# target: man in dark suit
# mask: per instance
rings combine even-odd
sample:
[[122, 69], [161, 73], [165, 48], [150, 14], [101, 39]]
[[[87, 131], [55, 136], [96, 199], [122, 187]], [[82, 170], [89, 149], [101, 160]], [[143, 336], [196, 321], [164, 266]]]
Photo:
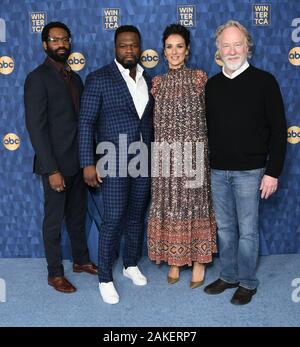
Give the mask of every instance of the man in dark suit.
[[73, 72], [67, 64], [67, 59], [70, 53], [71, 45], [71, 33], [67, 26], [59, 22], [53, 22], [46, 25], [42, 32], [42, 44], [47, 56], [45, 61], [27, 76], [24, 88], [24, 96], [26, 124], [35, 153], [34, 164], [34, 172], [42, 176], [44, 192], [44, 206], [43, 235], [46, 257], [48, 265], [48, 284], [61, 292], [70, 293], [77, 290], [64, 276], [61, 252], [61, 229], [64, 216], [71, 242], [74, 272], [86, 272], [92, 274], [97, 274], [97, 267], [90, 262], [85, 234], [85, 224], [87, 191], [82, 176], [82, 172], [79, 165], [77, 142], [77, 123], [80, 97], [83, 89], [83, 85], [80, 76]]
[[[99, 237], [99, 288], [103, 301], [110, 304], [115, 304], [119, 302], [119, 297], [113, 283], [112, 270], [113, 264], [117, 256], [121, 236], [124, 235], [123, 267], [123, 275], [129, 278], [137, 285], [145, 285], [147, 280], [137, 267], [137, 263], [141, 255], [143, 232], [143, 224], [145, 212], [148, 202], [150, 187], [149, 173], [133, 175], [127, 173], [127, 166], [134, 157], [127, 152], [131, 144], [141, 145], [141, 154], [148, 165], [147, 148], [150, 149], [153, 132], [152, 115], [153, 99], [150, 93], [151, 83], [150, 79], [138, 63], [141, 55], [141, 39], [139, 31], [136, 27], [126, 25], [118, 28], [115, 34], [115, 47], [116, 59], [110, 64], [88, 75], [82, 98], [79, 126], [80, 163], [84, 171], [84, 179], [89, 186], [96, 187], [100, 184], [102, 192], [104, 209], [102, 217], [103, 221]], [[97, 173], [94, 146], [95, 141], [98, 145], [99, 150], [104, 154], [103, 147], [108, 144], [112, 146], [118, 162], [107, 162], [106, 167], [112, 165], [109, 175], [104, 177], [103, 173], [105, 165]], [[124, 220], [122, 233], [120, 229], [122, 220]]]

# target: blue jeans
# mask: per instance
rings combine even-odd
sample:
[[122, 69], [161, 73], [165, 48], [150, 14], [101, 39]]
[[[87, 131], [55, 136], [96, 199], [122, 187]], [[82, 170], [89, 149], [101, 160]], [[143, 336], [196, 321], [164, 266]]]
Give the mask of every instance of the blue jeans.
[[212, 187], [213, 201], [218, 229], [218, 243], [221, 266], [221, 271], [220, 278], [224, 281], [231, 283], [239, 282], [242, 287], [249, 289], [255, 289], [258, 285], [258, 281], [256, 277], [256, 271], [258, 256], [259, 244], [258, 214], [260, 195], [260, 186], [265, 168], [251, 170], [241, 171], [212, 170]]

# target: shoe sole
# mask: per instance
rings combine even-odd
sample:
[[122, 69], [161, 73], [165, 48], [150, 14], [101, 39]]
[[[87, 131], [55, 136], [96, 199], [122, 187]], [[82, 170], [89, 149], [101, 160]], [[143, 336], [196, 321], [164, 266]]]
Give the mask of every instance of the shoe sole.
[[102, 299], [104, 303], [112, 305], [120, 303], [119, 302], [119, 300], [115, 302], [109, 302], [104, 300], [102, 296]]
[[248, 304], [250, 302], [251, 302], [252, 297], [251, 299], [247, 301], [242, 303], [237, 301], [232, 301], [231, 299], [230, 303], [231, 301], [231, 304], [238, 306], [242, 306]]
[[82, 270], [74, 270], [73, 268], [73, 272], [76, 273], [85, 273], [93, 275], [97, 275], [98, 273], [99, 272], [95, 273], [94, 273]]
[[240, 301], [231, 300], [230, 302], [234, 305], [236, 305], [240, 306], [248, 304], [250, 301], [251, 303], [252, 297], [254, 294], [253, 294], [249, 300], [245, 302], [241, 303]]

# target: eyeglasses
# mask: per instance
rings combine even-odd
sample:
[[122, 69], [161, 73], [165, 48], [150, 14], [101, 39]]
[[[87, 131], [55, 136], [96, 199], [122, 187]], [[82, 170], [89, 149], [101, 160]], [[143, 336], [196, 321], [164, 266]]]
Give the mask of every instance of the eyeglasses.
[[61, 41], [64, 44], [70, 44], [72, 40], [71, 39], [70, 37], [65, 37], [61, 38], [55, 37], [48, 37], [48, 40], [46, 41], [57, 44], [58, 43]]

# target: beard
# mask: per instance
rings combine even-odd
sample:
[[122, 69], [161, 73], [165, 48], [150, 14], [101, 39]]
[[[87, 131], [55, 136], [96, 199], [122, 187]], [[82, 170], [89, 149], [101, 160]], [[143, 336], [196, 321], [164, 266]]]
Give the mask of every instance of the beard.
[[[59, 47], [56, 49], [52, 49], [47, 46], [47, 48], [45, 51], [47, 55], [55, 61], [65, 63], [67, 60], [70, 54], [70, 48], [68, 49], [64, 47]], [[64, 52], [57, 53], [60, 51], [63, 50]]]
[[132, 59], [125, 58], [121, 58], [117, 56], [116, 55], [116, 59], [125, 69], [129, 69], [129, 70], [137, 66], [137, 65], [139, 61], [139, 57], [137, 56], [133, 56]]
[[239, 60], [234, 62], [228, 61], [228, 57], [224, 58], [222, 58], [223, 62], [225, 66], [228, 70], [235, 71], [239, 69], [244, 63], [246, 61], [246, 57], [242, 56], [238, 56], [239, 58]]

